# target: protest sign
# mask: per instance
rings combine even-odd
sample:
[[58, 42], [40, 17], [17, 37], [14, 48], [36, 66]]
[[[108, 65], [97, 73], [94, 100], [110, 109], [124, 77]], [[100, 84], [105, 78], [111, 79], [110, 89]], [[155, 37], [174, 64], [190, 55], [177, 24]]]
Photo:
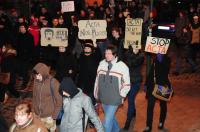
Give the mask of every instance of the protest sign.
[[81, 20], [79, 21], [78, 22], [78, 29], [79, 27], [78, 38], [81, 39], [89, 39], [93, 40], [100, 39], [106, 39], [107, 37], [107, 32], [106, 30], [107, 24], [106, 20]]
[[61, 11], [64, 12], [71, 12], [75, 11], [74, 2], [75, 1], [64, 1], [66, 2], [61, 2]]
[[54, 47], [58, 47], [62, 46], [67, 47], [68, 45], [68, 29], [66, 28], [42, 28], [41, 31], [41, 44], [42, 46], [46, 46], [50, 45]]
[[170, 44], [170, 39], [162, 38], [151, 37], [147, 37], [146, 45], [145, 47], [145, 51], [148, 52], [157, 54], [158, 53], [162, 54], [166, 54]]
[[136, 19], [129, 18], [125, 19], [126, 24], [125, 31], [125, 39], [124, 48], [128, 49], [128, 48], [130, 44], [133, 48], [137, 49], [141, 49], [141, 43], [142, 27], [143, 19]]

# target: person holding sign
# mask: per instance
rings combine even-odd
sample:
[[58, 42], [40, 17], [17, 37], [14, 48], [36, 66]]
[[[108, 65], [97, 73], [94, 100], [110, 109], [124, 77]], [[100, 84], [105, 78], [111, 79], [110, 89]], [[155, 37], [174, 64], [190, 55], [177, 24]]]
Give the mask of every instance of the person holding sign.
[[160, 108], [161, 108], [160, 112], [160, 116], [158, 128], [160, 130], [165, 130], [164, 125], [167, 113], [167, 102], [165, 101], [160, 100], [154, 97], [152, 94], [154, 87], [155, 83], [161, 85], [167, 85], [168, 87], [172, 87], [171, 86], [168, 76], [170, 68], [170, 58], [169, 58], [165, 55], [158, 53], [156, 56], [156, 57], [152, 64], [148, 75], [146, 81], [145, 85], [146, 91], [146, 96], [148, 100], [147, 112], [147, 116], [146, 127], [143, 131], [144, 132], [151, 132], [152, 128], [153, 116], [153, 110], [155, 105], [155, 101], [158, 100], [160, 101]]
[[[138, 50], [140, 49], [136, 49], [131, 46], [129, 46], [129, 50], [125, 53], [125, 58], [124, 60], [127, 65], [128, 65], [130, 74], [131, 84], [131, 88], [128, 94], [128, 109], [126, 122], [124, 126], [124, 130], [128, 130], [132, 131], [134, 125], [136, 114], [135, 102], [135, 98], [139, 90], [141, 82], [142, 82], [142, 77], [141, 70], [144, 59], [144, 55]], [[131, 126], [129, 130], [129, 128], [130, 124], [132, 127]]]

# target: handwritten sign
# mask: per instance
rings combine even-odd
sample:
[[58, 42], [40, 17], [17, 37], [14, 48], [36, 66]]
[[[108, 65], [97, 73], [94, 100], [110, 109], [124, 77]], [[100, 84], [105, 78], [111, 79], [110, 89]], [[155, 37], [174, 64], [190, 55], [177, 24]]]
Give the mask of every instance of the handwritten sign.
[[78, 38], [81, 39], [93, 39], [91, 40], [99, 39], [103, 39], [107, 38], [107, 30], [106, 32], [107, 22], [104, 20], [81, 20], [79, 21], [78, 22], [78, 29], [79, 27]]
[[166, 54], [170, 44], [170, 39], [162, 38], [151, 37], [147, 37], [147, 39], [145, 49], [146, 52], [154, 53], [158, 54], [156, 53], [165, 54]]
[[125, 39], [124, 48], [128, 49], [129, 45], [130, 45], [135, 49], [141, 49], [141, 43], [142, 27], [143, 19], [136, 19], [128, 18], [126, 19], [125, 20], [126, 24], [125, 31]]
[[67, 47], [68, 45], [68, 29], [66, 28], [42, 28], [41, 31], [41, 44], [42, 46], [46, 46], [50, 45], [55, 47], [59, 47], [62, 46]]
[[64, 12], [71, 12], [75, 11], [74, 2], [75, 1], [64, 1], [66, 2], [61, 2], [61, 11]]

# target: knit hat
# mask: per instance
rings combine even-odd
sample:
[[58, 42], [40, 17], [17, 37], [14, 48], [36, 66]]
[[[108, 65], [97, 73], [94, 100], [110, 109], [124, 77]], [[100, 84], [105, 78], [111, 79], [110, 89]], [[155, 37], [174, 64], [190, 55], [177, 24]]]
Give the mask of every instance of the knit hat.
[[73, 81], [70, 77], [67, 77], [63, 78], [63, 79], [60, 84], [59, 91], [60, 95], [63, 96], [63, 91], [68, 93], [70, 96], [70, 98], [73, 98], [79, 91], [77, 88], [77, 87]]

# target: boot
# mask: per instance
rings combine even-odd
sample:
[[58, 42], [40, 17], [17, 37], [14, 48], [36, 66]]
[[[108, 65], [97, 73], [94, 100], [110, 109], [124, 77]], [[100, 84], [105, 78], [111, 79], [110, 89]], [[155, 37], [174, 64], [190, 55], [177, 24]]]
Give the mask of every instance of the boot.
[[125, 125], [123, 129], [126, 130], [128, 130], [131, 122], [131, 120], [126, 120]]

